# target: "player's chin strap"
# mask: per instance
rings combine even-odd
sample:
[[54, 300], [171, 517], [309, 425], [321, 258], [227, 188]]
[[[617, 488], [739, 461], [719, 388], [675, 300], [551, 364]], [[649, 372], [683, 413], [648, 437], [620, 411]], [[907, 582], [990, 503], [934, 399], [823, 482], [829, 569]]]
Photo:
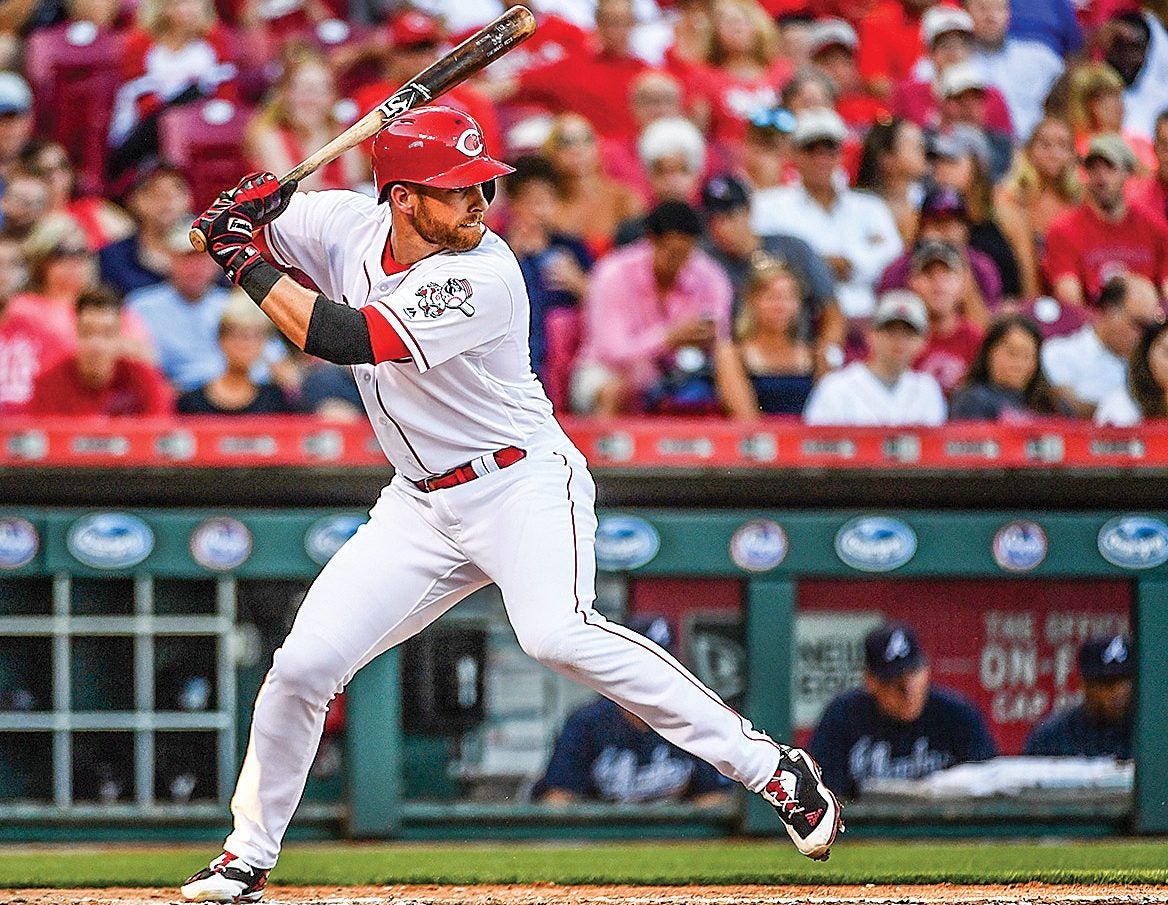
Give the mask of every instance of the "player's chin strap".
[[[359, 310], [335, 302], [318, 293], [316, 298], [305, 338], [304, 351], [308, 354], [339, 365], [373, 364], [375, 360], [369, 327], [366, 319]], [[260, 306], [284, 274], [270, 263], [262, 260], [252, 264], [239, 280], [239, 286]]]

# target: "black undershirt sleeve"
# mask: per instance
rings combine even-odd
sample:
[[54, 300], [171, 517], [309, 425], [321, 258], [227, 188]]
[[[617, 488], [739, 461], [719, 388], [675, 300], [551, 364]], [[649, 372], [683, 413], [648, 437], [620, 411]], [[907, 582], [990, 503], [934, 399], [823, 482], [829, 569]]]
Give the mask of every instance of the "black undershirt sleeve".
[[304, 352], [339, 365], [374, 364], [374, 354], [367, 321], [359, 310], [338, 303], [318, 294], [315, 301], [304, 345]]

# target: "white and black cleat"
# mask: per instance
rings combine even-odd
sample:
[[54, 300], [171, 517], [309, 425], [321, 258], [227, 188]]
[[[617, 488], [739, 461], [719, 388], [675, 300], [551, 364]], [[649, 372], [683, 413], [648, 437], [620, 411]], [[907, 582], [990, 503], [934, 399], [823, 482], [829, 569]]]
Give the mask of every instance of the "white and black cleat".
[[799, 851], [813, 860], [826, 861], [837, 834], [843, 830], [840, 805], [836, 797], [823, 782], [819, 766], [805, 750], [783, 746], [781, 758], [774, 776], [760, 794], [774, 806], [790, 837]]
[[246, 862], [227, 852], [223, 852], [206, 867], [189, 878], [181, 887], [181, 893], [187, 900], [201, 902], [242, 903], [255, 903], [261, 900], [270, 870], [253, 867]]

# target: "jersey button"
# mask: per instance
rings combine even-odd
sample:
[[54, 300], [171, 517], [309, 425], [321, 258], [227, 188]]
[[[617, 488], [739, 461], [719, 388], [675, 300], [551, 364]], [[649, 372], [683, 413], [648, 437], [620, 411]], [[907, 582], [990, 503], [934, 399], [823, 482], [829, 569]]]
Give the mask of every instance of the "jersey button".
[[371, 378], [371, 375], [365, 373], [364, 378], [363, 378], [365, 382], [370, 382]]
[[383, 417], [378, 418], [380, 424], [384, 426], [388, 424], [388, 420]]

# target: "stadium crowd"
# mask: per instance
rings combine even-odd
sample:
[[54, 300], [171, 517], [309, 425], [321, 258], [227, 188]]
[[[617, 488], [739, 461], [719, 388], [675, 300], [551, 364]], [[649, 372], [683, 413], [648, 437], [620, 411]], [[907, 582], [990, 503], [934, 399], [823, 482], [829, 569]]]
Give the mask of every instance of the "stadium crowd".
[[[1168, 415], [1168, 5], [1150, 0], [965, 0], [965, 5], [909, 0], [532, 0], [540, 28], [531, 40], [441, 100], [475, 116], [493, 153], [513, 163], [487, 221], [516, 251], [530, 290], [532, 363], [559, 409], [584, 414], [668, 413], [749, 419], [785, 414], [813, 424], [934, 425], [952, 418], [1013, 421], [1062, 416], [1124, 426]], [[249, 170], [286, 171], [511, 2], [471, 0], [13, 0], [0, 16], [0, 414], [318, 413], [343, 420], [363, 417], [349, 373], [301, 354], [186, 241], [192, 214]], [[367, 147], [350, 152], [303, 181], [301, 189], [372, 191]]]

